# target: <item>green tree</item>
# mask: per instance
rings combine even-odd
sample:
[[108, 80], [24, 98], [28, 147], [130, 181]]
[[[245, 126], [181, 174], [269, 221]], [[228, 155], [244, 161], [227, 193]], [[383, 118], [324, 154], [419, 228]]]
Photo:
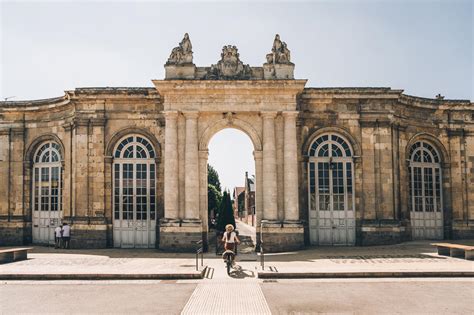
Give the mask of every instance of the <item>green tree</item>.
[[224, 191], [219, 209], [219, 215], [217, 223], [217, 229], [220, 231], [224, 231], [227, 224], [232, 224], [235, 229], [236, 225], [230, 195], [229, 191]]
[[221, 204], [222, 198], [221, 186], [218, 173], [212, 166], [208, 164], [208, 213], [209, 227], [212, 213], [216, 218], [218, 216], [220, 204]]
[[217, 190], [217, 188], [211, 184], [208, 184], [208, 217], [210, 217], [212, 212], [215, 216], [218, 212], [219, 208], [222, 198], [221, 192]]
[[217, 171], [209, 164], [208, 165], [208, 184], [209, 184], [215, 187], [220, 194], [222, 191], [221, 185]]

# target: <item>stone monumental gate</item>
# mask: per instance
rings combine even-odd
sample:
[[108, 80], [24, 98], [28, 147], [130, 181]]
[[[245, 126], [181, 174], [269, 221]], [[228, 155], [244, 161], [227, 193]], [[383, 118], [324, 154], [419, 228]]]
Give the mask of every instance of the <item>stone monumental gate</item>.
[[130, 88], [77, 88], [60, 97], [41, 100], [0, 102], [0, 245], [54, 244], [53, 229], [64, 221], [72, 226], [72, 247], [93, 248], [118, 247], [191, 251], [197, 240], [208, 240], [207, 170], [208, 144], [213, 135], [225, 128], [236, 128], [246, 133], [253, 143], [256, 175], [257, 244], [262, 235], [265, 251], [293, 250], [308, 245], [369, 245], [398, 243], [406, 240], [474, 238], [474, 106], [469, 100], [446, 100], [440, 94], [434, 99], [405, 95], [402, 90], [381, 87], [331, 88], [305, 88], [306, 80], [294, 80], [294, 68], [287, 45], [277, 35], [262, 67], [251, 67], [241, 62], [236, 46], [224, 46], [219, 61], [209, 67], [195, 67], [190, 38], [186, 33], [183, 39], [173, 50], [165, 66], [165, 80], [153, 80], [154, 87]]
[[[268, 248], [289, 249], [301, 248], [304, 243], [303, 226], [300, 221], [298, 199], [298, 168], [296, 126], [297, 110], [297, 95], [303, 91], [306, 80], [294, 80], [293, 75], [294, 65], [290, 61], [289, 51], [277, 34], [271, 53], [267, 55], [267, 63], [262, 67], [251, 67], [243, 64], [235, 46], [223, 46], [221, 60], [210, 67], [196, 67], [192, 62], [191, 44], [187, 33], [179, 46], [175, 48], [165, 66], [166, 74], [165, 80], [153, 80], [154, 85], [163, 98], [165, 120], [164, 177], [164, 217], [160, 222], [160, 249], [192, 249], [192, 241], [203, 237], [206, 241], [208, 232], [207, 178], [208, 144], [213, 135], [225, 128], [236, 128], [247, 134], [253, 143], [256, 175], [256, 200], [257, 226], [263, 228], [262, 232], [271, 236], [265, 240]], [[283, 181], [277, 179], [277, 163], [283, 163]], [[279, 205], [278, 196], [283, 197], [284, 203]]]

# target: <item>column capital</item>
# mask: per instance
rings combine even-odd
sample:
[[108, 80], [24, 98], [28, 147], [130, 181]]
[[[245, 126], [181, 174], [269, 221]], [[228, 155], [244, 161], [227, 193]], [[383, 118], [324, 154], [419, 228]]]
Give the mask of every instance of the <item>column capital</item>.
[[296, 118], [299, 113], [299, 111], [282, 111], [282, 115], [285, 119], [288, 118]]
[[199, 115], [199, 112], [197, 111], [183, 111], [182, 113], [186, 119], [197, 119]]
[[261, 160], [263, 157], [263, 151], [261, 150], [254, 150], [253, 153], [254, 159], [257, 160]]
[[176, 119], [178, 115], [178, 111], [163, 111], [163, 115], [164, 115], [166, 119]]
[[278, 112], [276, 111], [261, 111], [260, 114], [264, 119], [271, 119], [275, 118]]

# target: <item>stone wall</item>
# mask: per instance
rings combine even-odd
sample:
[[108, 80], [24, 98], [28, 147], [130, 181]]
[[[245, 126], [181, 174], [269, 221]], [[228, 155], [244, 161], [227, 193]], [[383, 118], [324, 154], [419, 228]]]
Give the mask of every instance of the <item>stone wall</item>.
[[[156, 153], [156, 170], [157, 221], [165, 217], [164, 200], [165, 172], [164, 168], [165, 122], [164, 112], [177, 105], [177, 169], [178, 197], [177, 221], [186, 219], [185, 172], [186, 120], [180, 110], [200, 112], [197, 119], [198, 168], [201, 188], [206, 184], [203, 170], [207, 161], [207, 145], [214, 134], [225, 128], [236, 128], [246, 132], [254, 144], [257, 181], [256, 193], [257, 227], [268, 214], [281, 228], [273, 226], [266, 231], [265, 244], [272, 251], [297, 249], [310, 244], [308, 223], [308, 149], [314, 139], [325, 132], [334, 132], [346, 138], [354, 150], [354, 165], [356, 233], [356, 245], [391, 244], [411, 239], [411, 230], [408, 183], [408, 152], [411, 145], [418, 140], [429, 141], [441, 155], [444, 222], [444, 238], [449, 239], [474, 238], [474, 105], [468, 101], [433, 100], [402, 95], [401, 91], [384, 88], [307, 88], [301, 93], [296, 91], [304, 86], [304, 81], [255, 82], [251, 80], [245, 83], [225, 82], [194, 82], [186, 100], [182, 92], [169, 94], [167, 104], [154, 88], [119, 88], [77, 89], [60, 98], [26, 102], [0, 102], [0, 174], [9, 174], [0, 178], [0, 245], [19, 245], [32, 243], [32, 160], [36, 151], [44, 141], [56, 141], [61, 147], [63, 174], [63, 218], [72, 224], [72, 247], [100, 248], [113, 246], [112, 164], [114, 147], [127, 134], [141, 134], [152, 142]], [[298, 173], [298, 217], [304, 224], [294, 227], [286, 223], [285, 186], [285, 119], [282, 113], [294, 111], [293, 105], [298, 112], [296, 126]], [[198, 204], [199, 229], [176, 231], [157, 227], [157, 244], [161, 249], [193, 251], [194, 241], [201, 238], [207, 227], [207, 208], [206, 189], [199, 189]], [[264, 206], [265, 185], [263, 143], [269, 140], [262, 117], [271, 111], [274, 131], [276, 205], [272, 209]], [[168, 84], [170, 89], [173, 83], [155, 81], [157, 87]]]
[[[67, 92], [64, 97], [54, 99], [25, 102], [1, 102], [0, 107], [0, 172], [14, 176], [0, 176], [0, 245], [13, 245], [28, 244], [32, 242], [32, 202], [31, 198], [32, 176], [31, 172], [35, 151], [46, 141], [51, 140], [59, 144], [61, 149], [63, 190], [62, 219], [70, 223], [72, 231], [71, 248], [102, 248], [113, 245], [112, 224], [112, 175], [111, 171], [113, 147], [121, 136], [132, 133], [142, 134], [153, 142], [157, 156], [156, 161], [157, 217], [163, 216], [163, 168], [160, 161], [163, 136], [161, 129], [163, 123], [160, 113], [160, 98], [154, 89], [144, 88], [116, 89], [110, 88], [102, 89], [79, 89]], [[25, 107], [35, 109], [25, 111]]]

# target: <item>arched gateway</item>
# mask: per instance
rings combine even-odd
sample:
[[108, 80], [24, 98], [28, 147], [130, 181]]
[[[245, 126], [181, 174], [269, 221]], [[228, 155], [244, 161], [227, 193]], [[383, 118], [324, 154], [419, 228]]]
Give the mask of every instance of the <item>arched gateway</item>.
[[[232, 127], [243, 131], [250, 137], [254, 145], [254, 154], [256, 169], [256, 198], [257, 226], [263, 226], [264, 231], [273, 234], [265, 243], [274, 250], [299, 248], [304, 245], [303, 226], [300, 221], [298, 199], [298, 172], [296, 126], [297, 108], [296, 96], [303, 91], [306, 80], [293, 80], [294, 65], [289, 61], [289, 51], [276, 48], [263, 68], [252, 68], [241, 63], [236, 46], [224, 46], [221, 60], [210, 68], [198, 68], [188, 61], [192, 59], [192, 52], [185, 51], [186, 43], [181, 43], [173, 52], [180, 50], [178, 55], [172, 54], [166, 65], [166, 79], [153, 81], [164, 102], [165, 115], [164, 192], [164, 218], [160, 223], [160, 248], [180, 248], [193, 246], [191, 241], [207, 235], [207, 174], [208, 142], [213, 135], [224, 128]], [[184, 171], [184, 185], [180, 185], [179, 174]], [[277, 179], [279, 174], [283, 174], [283, 181]], [[187, 61], [181, 62], [184, 54]], [[189, 37], [182, 40], [188, 42]]]
[[253, 143], [256, 179], [257, 245], [262, 234], [265, 252], [299, 249], [305, 245], [367, 245], [390, 244], [412, 239], [471, 238], [474, 234], [473, 216], [474, 178], [470, 162], [474, 152], [473, 103], [468, 100], [429, 99], [406, 95], [390, 88], [319, 88], [305, 87], [306, 80], [295, 80], [288, 46], [277, 35], [262, 67], [251, 67], [243, 63], [235, 46], [223, 46], [220, 61], [208, 67], [196, 67], [193, 63], [192, 46], [188, 35], [174, 48], [165, 66], [165, 80], [153, 80], [154, 87], [134, 88], [78, 88], [67, 92], [63, 97], [41, 100], [0, 102], [0, 173], [10, 176], [0, 176], [0, 245], [44, 244], [52, 242], [52, 231], [57, 224], [68, 223], [71, 227], [71, 246], [77, 248], [132, 247], [159, 248], [165, 250], [193, 251], [197, 240], [207, 241], [207, 175], [208, 143], [215, 134], [224, 128], [236, 128], [246, 133]]

